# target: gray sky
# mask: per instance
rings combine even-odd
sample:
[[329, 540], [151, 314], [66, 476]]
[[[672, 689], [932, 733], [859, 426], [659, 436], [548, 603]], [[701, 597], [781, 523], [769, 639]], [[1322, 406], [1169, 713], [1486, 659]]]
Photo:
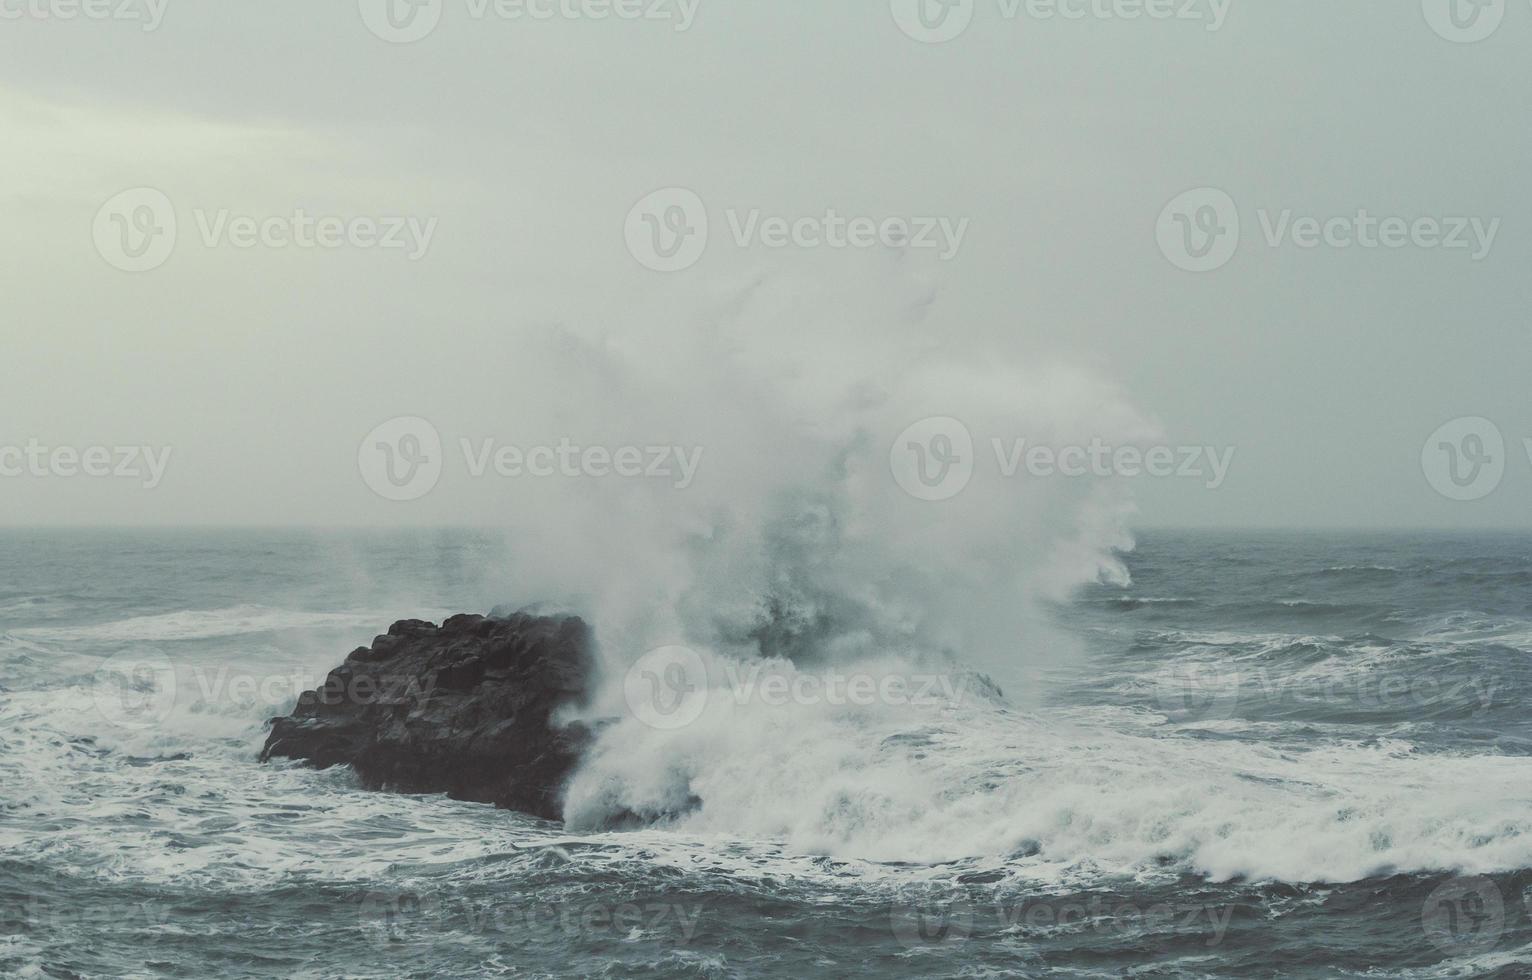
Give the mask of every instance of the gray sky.
[[[355, 2], [129, 5], [161, 22], [37, 17], [72, 10], [69, 0], [0, 0], [0, 79], [0, 203], [7, 231], [0, 238], [2, 445], [173, 447], [160, 481], [31, 474], [0, 477], [0, 522], [9, 524], [486, 523], [518, 501], [455, 468], [426, 500], [384, 501], [358, 475], [358, 447], [372, 428], [398, 415], [429, 418], [453, 452], [459, 437], [551, 441], [575, 386], [527, 346], [556, 328], [584, 338], [662, 337], [669, 323], [717, 315], [752, 277], [804, 276], [832, 297], [815, 329], [752, 318], [762, 344], [826, 343], [884, 358], [866, 321], [920, 306], [923, 342], [961, 361], [1067, 365], [1111, 385], [1174, 446], [1234, 447], [1226, 480], [1138, 479], [1141, 524], [1481, 526], [1528, 525], [1532, 292], [1532, 3], [1499, 0], [1496, 31], [1474, 44], [1419, 0], [1367, 5], [1305, 0], [1173, 3], [1198, 19], [1098, 16], [1109, 0], [1027, 4], [974, 0], [966, 30], [939, 44], [911, 37], [903, 0], [733, 2], [659, 3], [667, 19], [476, 17], [471, 0], [443, 0], [440, 24], [412, 44], [381, 40]], [[847, 263], [846, 248], [736, 244], [730, 220], [760, 215], [940, 218], [964, 233], [950, 258], [910, 249], [911, 304], [890, 308], [888, 282]], [[425, 247], [237, 247], [230, 219], [294, 215], [413, 219], [432, 234]], [[707, 248], [678, 272], [653, 272], [630, 252], [624, 221], [645, 194], [670, 186], [693, 190], [709, 215]], [[1239, 216], [1239, 250], [1211, 272], [1180, 269], [1156, 237], [1164, 208], [1184, 191], [1221, 189]], [[1427, 441], [1477, 453], [1476, 424], [1433, 440], [1433, 430], [1461, 416], [1491, 419], [1504, 439], [1499, 486], [1481, 500], [1449, 500], [1422, 472]], [[176, 215], [175, 249], [155, 269], [123, 272], [103, 252], [145, 212], [97, 215], [120, 191], [157, 189]], [[1434, 219], [1468, 248], [1443, 247], [1417, 225], [1398, 249], [1351, 225], [1304, 249], [1299, 219], [1355, 218], [1361, 208], [1375, 219]], [[652, 434], [622, 426], [620, 401], [605, 407], [627, 440], [703, 440], [671, 421]], [[622, 444], [583, 414], [575, 435]], [[706, 361], [676, 360], [676, 372], [707, 371]], [[1041, 16], [1053, 8], [1087, 10], [1080, 19]]]

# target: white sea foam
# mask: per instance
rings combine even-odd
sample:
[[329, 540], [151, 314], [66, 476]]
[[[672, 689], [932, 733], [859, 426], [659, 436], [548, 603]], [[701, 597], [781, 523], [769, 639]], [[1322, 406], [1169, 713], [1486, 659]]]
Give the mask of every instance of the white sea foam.
[[698, 723], [674, 732], [646, 732], [636, 720], [617, 724], [571, 789], [567, 815], [573, 827], [592, 826], [624, 810], [661, 818], [678, 831], [783, 839], [792, 850], [850, 859], [936, 863], [973, 859], [1009, 865], [1019, 857], [1056, 868], [1125, 874], [1162, 866], [1224, 880], [1240, 876], [1298, 882], [1347, 881], [1393, 872], [1447, 870], [1483, 873], [1532, 867], [1532, 758], [1416, 754], [1406, 743], [1323, 743], [1302, 751], [1241, 742], [1156, 737], [1075, 726], [1055, 715], [1033, 715], [980, 704], [935, 710], [848, 710], [826, 705], [763, 706], [714, 699]]
[[[202, 883], [219, 889], [264, 885], [289, 880], [366, 881], [384, 877], [396, 862], [449, 863], [502, 852], [521, 821], [513, 815], [434, 797], [416, 797], [362, 791], [346, 768], [318, 772], [293, 765], [258, 766], [254, 761], [265, 732], [259, 721], [274, 709], [257, 705], [179, 705], [152, 727], [123, 726], [98, 711], [94, 691], [89, 683], [17, 693], [0, 701], [0, 782], [7, 787], [6, 802], [22, 819], [0, 828], [0, 856], [47, 860], [60, 874], [151, 883]], [[40, 838], [26, 815], [46, 818], [51, 830]], [[390, 836], [389, 848], [375, 847], [380, 832]]]

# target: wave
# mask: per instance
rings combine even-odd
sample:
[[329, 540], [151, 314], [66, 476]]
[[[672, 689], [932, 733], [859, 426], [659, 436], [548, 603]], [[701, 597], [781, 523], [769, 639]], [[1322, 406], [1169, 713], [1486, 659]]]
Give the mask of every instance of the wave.
[[20, 619], [24, 621], [55, 620], [71, 613], [90, 600], [78, 595], [46, 595], [12, 594], [0, 599], [0, 620], [11, 619]]
[[[0, 805], [0, 859], [40, 861], [47, 876], [206, 888], [218, 892], [311, 879], [322, 882], [375, 879], [399, 862], [459, 861], [503, 850], [506, 823], [531, 823], [531, 819], [445, 799], [363, 791], [345, 766], [327, 771], [256, 764], [266, 718], [291, 708], [297, 692], [316, 680], [306, 667], [293, 663], [289, 677], [272, 663], [171, 683], [169, 672], [153, 672], [134, 687], [135, 702], [128, 707], [116, 699], [120, 689], [99, 674], [57, 679], [51, 686], [15, 690], [0, 700], [0, 782], [8, 789]], [[257, 678], [275, 685], [247, 688], [239, 682]], [[311, 846], [316, 838], [329, 841], [321, 856]], [[39, 847], [39, 822], [47, 824], [46, 843]], [[390, 839], [385, 854], [375, 847], [380, 835]]]
[[1368, 603], [1335, 602], [1297, 598], [1244, 601], [1222, 604], [1215, 609], [1219, 615], [1237, 621], [1256, 619], [1272, 619], [1293, 620], [1331, 618], [1350, 621], [1367, 618], [1383, 611], [1383, 607]]
[[12, 630], [10, 635], [21, 638], [58, 643], [129, 642], [170, 642], [218, 638], [296, 629], [349, 629], [379, 625], [387, 616], [376, 612], [360, 613], [323, 613], [295, 611], [248, 604], [213, 610], [188, 610], [129, 618], [95, 625], [71, 627], [37, 627]]
[[70, 597], [47, 595], [8, 594], [0, 598], [0, 614], [20, 610], [27, 610], [39, 607], [78, 600], [78, 597]]
[[1362, 577], [1366, 578], [1383, 577], [1390, 577], [1402, 573], [1402, 569], [1396, 566], [1369, 564], [1347, 564], [1327, 567], [1318, 572], [1322, 576]]
[[[1140, 657], [1107, 678], [1120, 678], [1114, 691], [1133, 693], [1158, 684], [1169, 686], [1172, 699], [1178, 685], [1225, 686], [1251, 710], [1270, 709], [1287, 694], [1333, 702], [1336, 709], [1355, 708], [1346, 697], [1362, 697], [1380, 711], [1427, 712], [1467, 707], [1488, 708], [1483, 700], [1512, 680], [1517, 668], [1502, 662], [1482, 642], [1440, 638], [1404, 640], [1368, 633], [1343, 636], [1306, 634], [1175, 631], [1143, 632], [1138, 635], [1132, 651]], [[1512, 650], [1516, 636], [1502, 636], [1496, 642]], [[1429, 703], [1430, 697], [1442, 697], [1442, 703]], [[1337, 688], [1338, 682], [1362, 686]], [[1472, 695], [1472, 706], [1462, 701]]]
[[1457, 611], [1435, 617], [1424, 625], [1421, 631], [1422, 641], [1450, 646], [1473, 645], [1497, 645], [1532, 653], [1532, 623], [1523, 617], [1493, 616], [1471, 611]]
[[1515, 977], [1527, 975], [1528, 964], [1532, 964], [1532, 944], [1526, 944], [1518, 948], [1453, 958], [1436, 966], [1408, 968], [1386, 975], [1395, 980], [1468, 980], [1472, 978]]
[[1201, 604], [1202, 600], [1188, 597], [1149, 597], [1119, 596], [1080, 600], [1080, 604], [1104, 606], [1130, 611], [1137, 610], [1142, 608], [1195, 606]]
[[679, 832], [781, 839], [794, 851], [851, 860], [937, 864], [966, 860], [1006, 867], [1029, 866], [1043, 875], [1193, 873], [1217, 880], [1244, 878], [1290, 882], [1344, 882], [1404, 872], [1457, 871], [1487, 873], [1532, 868], [1532, 758], [1424, 755], [1405, 742], [1329, 743], [1302, 750], [1240, 742], [1153, 737], [1078, 726], [1060, 714], [1027, 714], [1000, 705], [953, 702], [918, 708], [888, 705], [854, 710], [827, 704], [766, 705], [710, 696], [705, 713], [686, 729], [657, 733], [628, 718], [605, 732], [570, 788], [565, 815], [571, 830], [593, 830], [635, 815]]
[[[1231, 630], [1145, 630], [1135, 633], [1134, 648], [1141, 652], [1161, 654], [1166, 652], [1201, 653], [1230, 661], [1259, 658], [1287, 659], [1308, 657], [1327, 648], [1340, 646], [1349, 641], [1340, 636], [1281, 632], [1255, 632]], [[1365, 635], [1356, 639], [1365, 642], [1391, 643], [1386, 639]]]

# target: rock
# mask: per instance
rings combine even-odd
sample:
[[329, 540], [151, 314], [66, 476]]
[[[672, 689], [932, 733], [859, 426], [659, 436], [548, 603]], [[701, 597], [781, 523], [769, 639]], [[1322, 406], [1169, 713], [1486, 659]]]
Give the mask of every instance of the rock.
[[417, 793], [444, 793], [456, 799], [482, 802], [558, 820], [563, 786], [592, 734], [583, 726], [555, 727], [552, 716], [559, 707], [582, 700], [591, 671], [591, 635], [584, 621], [572, 616], [546, 617], [511, 613], [490, 616], [458, 615], [439, 626], [419, 620], [398, 621], [368, 647], [359, 648], [329, 675], [322, 688], [302, 694], [291, 716], [275, 719], [261, 757], [303, 759], [321, 768], [349, 763], [367, 788]]

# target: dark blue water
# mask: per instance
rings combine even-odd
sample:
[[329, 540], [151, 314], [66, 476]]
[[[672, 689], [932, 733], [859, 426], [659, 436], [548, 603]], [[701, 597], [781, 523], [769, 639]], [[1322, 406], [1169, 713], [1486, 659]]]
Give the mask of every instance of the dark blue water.
[[631, 746], [630, 766], [666, 788], [679, 779], [702, 805], [663, 826], [625, 833], [579, 832], [470, 804], [359, 791], [344, 772], [258, 765], [264, 721], [393, 619], [483, 609], [524, 596], [504, 574], [506, 541], [468, 532], [376, 533], [0, 531], [0, 975], [30, 977], [761, 976], [1532, 977], [1532, 536], [1150, 532], [1128, 558], [1131, 586], [1094, 586], [1051, 611], [1070, 647], [1030, 697], [894, 709], [807, 705], [739, 712], [730, 728]]

